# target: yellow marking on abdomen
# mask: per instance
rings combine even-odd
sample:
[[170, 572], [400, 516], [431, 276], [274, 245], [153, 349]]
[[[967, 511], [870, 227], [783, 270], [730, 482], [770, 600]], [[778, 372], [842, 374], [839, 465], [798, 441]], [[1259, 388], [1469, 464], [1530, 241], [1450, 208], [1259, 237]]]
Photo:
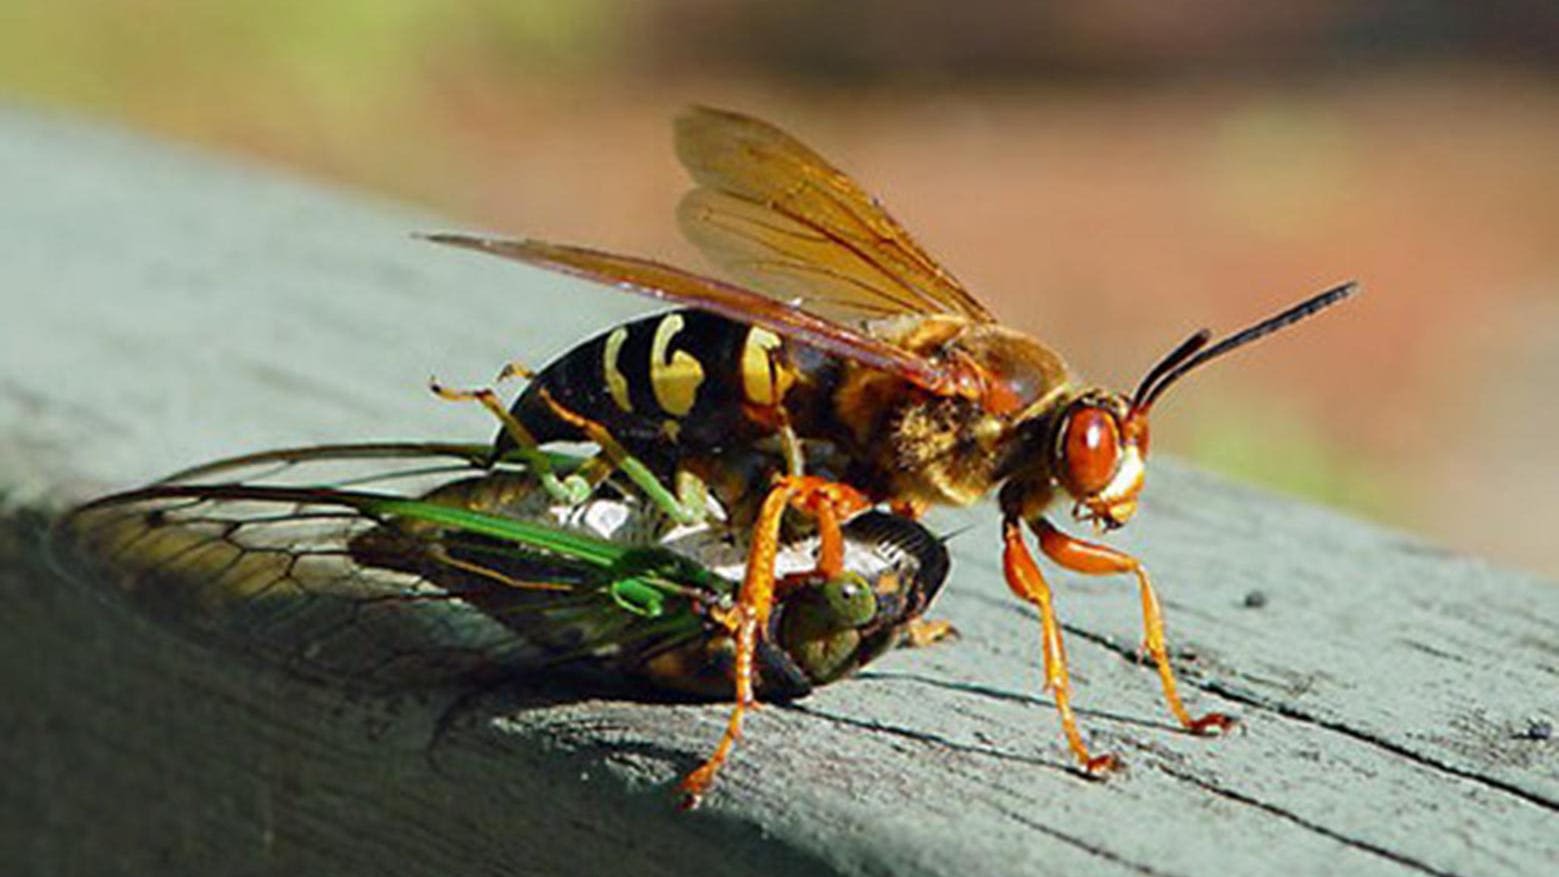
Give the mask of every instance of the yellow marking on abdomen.
[[629, 392], [629, 384], [618, 363], [622, 348], [628, 337], [628, 328], [619, 326], [609, 334], [604, 344], [603, 351], [602, 371], [610, 396], [619, 408], [626, 413], [632, 413], [632, 404]]
[[657, 402], [666, 413], [679, 417], [686, 415], [694, 405], [698, 390], [704, 379], [704, 370], [696, 358], [685, 351], [675, 351], [668, 359], [667, 354], [671, 341], [684, 327], [684, 318], [679, 314], [672, 314], [661, 320], [656, 329], [652, 344], [650, 366], [651, 384]]
[[784, 342], [777, 334], [760, 327], [749, 329], [742, 351], [741, 364], [744, 397], [752, 404], [765, 407], [777, 406], [794, 381], [794, 375], [782, 365], [774, 362], [771, 352], [780, 348]]

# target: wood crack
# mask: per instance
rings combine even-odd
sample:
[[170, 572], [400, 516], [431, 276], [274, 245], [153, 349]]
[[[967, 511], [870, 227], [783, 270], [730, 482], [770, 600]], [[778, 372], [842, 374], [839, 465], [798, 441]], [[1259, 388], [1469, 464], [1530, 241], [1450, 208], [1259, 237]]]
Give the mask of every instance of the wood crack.
[[[1342, 735], [1406, 759], [1420, 766], [1481, 785], [1493, 790], [1507, 794], [1550, 811], [1559, 812], [1559, 802], [1508, 782], [1459, 767], [1428, 755], [1414, 751], [1401, 744], [1377, 735], [1308, 713], [1289, 704], [1262, 696], [1248, 689], [1218, 680], [1185, 675], [1180, 680], [1199, 690], [1248, 707], [1265, 711]], [[1068, 634], [1099, 645], [1134, 663], [1138, 660], [1135, 651], [1115, 643], [1113, 639], [1075, 626], [1062, 625]]]
[[[874, 721], [857, 719], [793, 703], [785, 705], [786, 710], [821, 719], [835, 725], [891, 735], [928, 746], [1008, 761], [1035, 765], [1085, 779], [1089, 779], [1073, 766], [1036, 757], [1020, 755], [998, 749], [962, 743], [940, 735]], [[1113, 851], [1015, 812], [1008, 812], [1008, 816], [1025, 826], [1089, 854], [1152, 877], [1170, 877], [1167, 873], [1128, 859]], [[948, 763], [944, 769], [965, 774], [973, 782], [990, 785], [988, 778], [973, 776]]]
[[1374, 843], [1348, 835], [1307, 819], [1287, 809], [1216, 784], [1160, 763], [1157, 768], [1167, 775], [1195, 786], [1208, 793], [1273, 815], [1307, 830], [1353, 848], [1375, 855], [1420, 872], [1438, 877], [1461, 877], [1457, 872], [1446, 871]]

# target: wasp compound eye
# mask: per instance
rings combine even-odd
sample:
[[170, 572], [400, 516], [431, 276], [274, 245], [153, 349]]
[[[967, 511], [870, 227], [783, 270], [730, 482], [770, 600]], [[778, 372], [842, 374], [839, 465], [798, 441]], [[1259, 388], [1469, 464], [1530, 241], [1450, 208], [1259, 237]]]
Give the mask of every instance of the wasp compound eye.
[[1115, 417], [1102, 408], [1088, 406], [1079, 408], [1067, 419], [1060, 446], [1062, 461], [1061, 470], [1069, 492], [1078, 497], [1092, 496], [1105, 489], [1112, 480], [1120, 462], [1120, 439]]

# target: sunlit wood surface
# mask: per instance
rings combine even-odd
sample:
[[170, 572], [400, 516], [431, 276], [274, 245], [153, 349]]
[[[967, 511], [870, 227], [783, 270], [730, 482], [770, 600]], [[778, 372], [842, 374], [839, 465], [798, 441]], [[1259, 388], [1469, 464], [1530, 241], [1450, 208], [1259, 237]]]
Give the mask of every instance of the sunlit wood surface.
[[1250, 491], [1157, 458], [1143, 511], [1118, 541], [1146, 559], [1162, 590], [1177, 662], [1194, 708], [1238, 712], [1246, 732], [1211, 742], [1179, 733], [1162, 711], [1152, 671], [1132, 661], [1139, 623], [1129, 583], [1056, 577], [1083, 722], [1095, 746], [1120, 753], [1130, 770], [1103, 784], [1073, 774], [1038, 672], [1037, 624], [1000, 583], [993, 509], [933, 519], [956, 535], [954, 578], [936, 614], [959, 625], [962, 641], [886, 658], [869, 673], [787, 708], [763, 709], [703, 812], [677, 813], [670, 786], [718, 737], [723, 707], [483, 700], [434, 733], [449, 697], [368, 698], [210, 652], [52, 573], [36, 534], [67, 502], [219, 455], [301, 442], [407, 438], [473, 439], [492, 430], [479, 410], [437, 402], [422, 389], [430, 372], [452, 383], [479, 383], [516, 355], [535, 364], [640, 304], [550, 275], [417, 242], [408, 235], [443, 223], [97, 128], [10, 112], [0, 114], [0, 690], [6, 691], [0, 767], [0, 872], [20, 874], [485, 873], [1222, 873], [1541, 874], [1559, 860], [1559, 741], [1538, 739], [1555, 714], [1559, 589], [1335, 514]]

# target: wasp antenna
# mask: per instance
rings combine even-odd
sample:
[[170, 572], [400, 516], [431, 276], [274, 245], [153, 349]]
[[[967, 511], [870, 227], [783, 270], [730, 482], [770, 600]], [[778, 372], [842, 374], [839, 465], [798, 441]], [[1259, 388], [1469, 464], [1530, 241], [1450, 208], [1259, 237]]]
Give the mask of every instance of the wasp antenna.
[[[1212, 346], [1167, 367], [1162, 363], [1152, 371], [1134, 396], [1133, 408], [1145, 412], [1165, 390], [1185, 374], [1203, 364], [1311, 316], [1355, 294], [1360, 289], [1357, 281], [1350, 281], [1320, 293], [1284, 311], [1225, 338]], [[1184, 350], [1188, 354], [1203, 345], [1191, 343], [1197, 336], [1192, 336], [1166, 358], [1166, 363]]]
[[1207, 344], [1212, 334], [1210, 329], [1204, 328], [1190, 336], [1155, 364], [1139, 384], [1132, 398], [1132, 407], [1139, 410], [1145, 408], [1144, 401], [1156, 382], [1166, 373]]

